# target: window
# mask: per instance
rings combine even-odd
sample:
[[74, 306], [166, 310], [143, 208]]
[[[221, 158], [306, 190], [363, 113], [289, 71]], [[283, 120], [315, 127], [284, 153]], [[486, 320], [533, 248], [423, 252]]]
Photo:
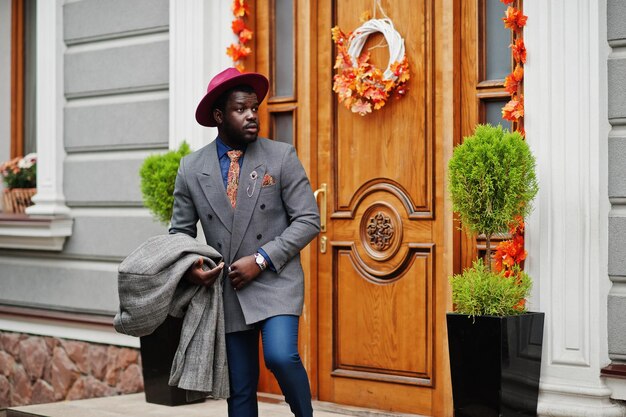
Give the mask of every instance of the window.
[[512, 42], [510, 30], [506, 29], [503, 24], [502, 18], [505, 14], [507, 6], [499, 0], [479, 0], [477, 14], [478, 25], [477, 29], [478, 41], [477, 45], [478, 63], [475, 84], [475, 94], [479, 102], [478, 119], [480, 123], [500, 124], [507, 129], [512, 129], [511, 122], [502, 119], [501, 109], [509, 101], [509, 95], [504, 89], [504, 78], [512, 71], [513, 61], [509, 46]]
[[[505, 28], [502, 20], [508, 7], [499, 0], [462, 0], [461, 5], [461, 32], [459, 36], [461, 69], [460, 79], [461, 87], [461, 137], [457, 138], [458, 143], [464, 137], [472, 134], [477, 123], [499, 124], [508, 129], [516, 128], [509, 121], [503, 120], [501, 110], [510, 98], [504, 87], [504, 79], [513, 69], [513, 59], [509, 46], [512, 42], [511, 31]], [[484, 255], [487, 243], [483, 237], [473, 238], [463, 233], [461, 240], [461, 268], [469, 267], [477, 255]], [[492, 240], [492, 250], [498, 245], [499, 241], [507, 238], [507, 236], [495, 236]], [[512, 5], [522, 9], [522, 0], [515, 0]]]
[[13, 0], [11, 4], [11, 132], [11, 157], [21, 156], [36, 151], [36, 1]]
[[270, 76], [270, 88], [267, 99], [267, 113], [262, 114], [262, 126], [265, 124], [263, 118], [268, 117], [267, 121], [269, 128], [268, 137], [275, 140], [288, 143], [297, 148], [297, 113], [298, 101], [296, 71], [296, 12], [297, 2], [293, 0], [272, 0], [268, 2], [256, 2], [256, 17], [259, 28], [268, 27], [267, 32], [260, 30], [255, 33], [257, 37], [256, 46], [256, 70]]

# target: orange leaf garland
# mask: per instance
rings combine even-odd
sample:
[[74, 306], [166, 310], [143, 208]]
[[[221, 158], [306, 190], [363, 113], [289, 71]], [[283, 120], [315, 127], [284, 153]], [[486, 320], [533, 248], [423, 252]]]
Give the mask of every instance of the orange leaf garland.
[[251, 54], [251, 48], [245, 45], [253, 38], [253, 32], [247, 27], [244, 18], [250, 14], [250, 10], [246, 0], [233, 0], [231, 8], [235, 17], [235, 18], [231, 23], [231, 28], [233, 32], [238, 38], [238, 42], [228, 46], [226, 50], [227, 55], [233, 60], [234, 65], [239, 71], [243, 72], [245, 68], [244, 63], [241, 61]]
[[246, 29], [245, 21], [241, 18], [237, 18], [232, 21], [231, 26], [233, 33], [238, 34], [245, 29]]
[[250, 14], [249, 6], [246, 4], [246, 0], [234, 0], [233, 3], [232, 8], [233, 14], [237, 17], [243, 17]]
[[[511, 95], [511, 99], [502, 109], [502, 118], [509, 121], [514, 122], [513, 128], [524, 135], [523, 122], [524, 111], [523, 94], [523, 82], [524, 72], [523, 65], [526, 61], [526, 49], [523, 37], [522, 29], [526, 25], [527, 17], [521, 10], [513, 6], [508, 6], [502, 19], [505, 27], [511, 30], [513, 41], [509, 46], [515, 63], [515, 67], [513, 71], [505, 77], [504, 84], [504, 88], [509, 95]], [[501, 0], [502, 3], [508, 5], [514, 2], [514, 0]]]
[[509, 233], [512, 235], [519, 234], [524, 234], [525, 230], [525, 224], [524, 220], [522, 216], [517, 216], [515, 219], [514, 223], [511, 224], [510, 227]]
[[517, 93], [518, 87], [519, 82], [515, 80], [514, 77], [513, 73], [510, 74], [505, 77], [504, 87], [508, 94], [512, 95], [516, 93]]
[[526, 303], [526, 301], [525, 299], [521, 299], [518, 303], [514, 308], [516, 310], [520, 311], [524, 311]]
[[526, 259], [527, 253], [524, 247], [524, 239], [523, 235], [517, 235], [509, 240], [500, 242], [497, 248], [495, 256], [495, 267], [497, 272], [501, 272], [505, 270], [511, 269], [514, 265], [519, 264]]
[[[522, 31], [527, 22], [527, 18], [522, 11], [512, 6], [508, 6], [503, 19], [505, 28], [512, 30], [513, 40], [510, 46], [515, 63], [515, 69], [505, 78], [504, 88], [511, 97], [510, 101], [502, 108], [502, 118], [509, 121], [513, 122], [516, 130], [525, 137], [525, 132], [523, 127], [524, 107], [524, 98], [522, 92], [524, 73], [523, 65], [526, 61], [526, 51]], [[510, 240], [500, 242], [495, 252], [495, 267], [498, 272], [502, 273], [505, 278], [519, 276], [522, 269], [522, 264], [526, 257], [524, 233], [525, 226], [523, 218], [517, 217], [511, 227], [510, 232], [512, 236]], [[519, 311], [524, 311], [526, 307], [526, 299], [521, 299], [514, 308]], [[501, 0], [503, 4], [510, 5], [514, 0]]]
[[505, 79], [504, 86], [507, 92], [511, 95], [513, 95], [518, 92], [518, 88], [520, 84], [523, 79], [524, 71], [522, 66], [518, 64], [515, 69], [511, 74], [507, 75]]
[[234, 62], [239, 61], [244, 58], [250, 55], [251, 49], [242, 45], [238, 43], [236, 45], [235, 43], [230, 45], [227, 49], [226, 53]]
[[246, 43], [252, 39], [253, 33], [251, 30], [247, 29], [243, 29], [239, 34], [239, 41], [241, 44], [245, 44]]
[[518, 9], [509, 5], [505, 13], [505, 17], [502, 19], [504, 23], [505, 28], [510, 29], [516, 31], [520, 31], [525, 25], [527, 20], [527, 16], [526, 16]]
[[502, 112], [502, 118], [509, 121], [515, 122], [524, 116], [523, 96], [522, 95], [518, 96], [513, 96], [511, 100], [503, 107]]
[[523, 38], [518, 38], [509, 46], [512, 50], [514, 60], [518, 63], [525, 63], [526, 61], [526, 50]]

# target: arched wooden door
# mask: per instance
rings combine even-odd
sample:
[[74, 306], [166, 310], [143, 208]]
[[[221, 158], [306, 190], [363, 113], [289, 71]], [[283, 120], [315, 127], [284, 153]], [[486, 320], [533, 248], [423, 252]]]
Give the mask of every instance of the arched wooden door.
[[[359, 27], [361, 12], [372, 9], [372, 0], [320, 0], [317, 9], [317, 116], [318, 184], [326, 184], [327, 230], [321, 233], [318, 244], [318, 392], [320, 400], [386, 410], [441, 416], [451, 415], [445, 316], [448, 307], [448, 275], [452, 272], [454, 237], [451, 212], [445, 201], [445, 163], [453, 145], [456, 120], [454, 106], [454, 2], [438, 0], [392, 0], [379, 2], [404, 39], [411, 70], [408, 95], [400, 100], [391, 99], [383, 108], [365, 116], [353, 113], [340, 104], [331, 89], [335, 52], [331, 39], [331, 28], [337, 24], [345, 33]], [[387, 66], [388, 48], [371, 49], [373, 62], [382, 67]], [[383, 36], [377, 35], [369, 38], [366, 48], [378, 45]]]

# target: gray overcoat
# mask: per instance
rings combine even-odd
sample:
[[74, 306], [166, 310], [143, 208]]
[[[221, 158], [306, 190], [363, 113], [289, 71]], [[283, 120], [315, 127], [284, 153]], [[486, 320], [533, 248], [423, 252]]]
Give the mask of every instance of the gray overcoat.
[[[154, 236], [148, 239], [127, 257], [119, 266], [118, 280], [120, 304], [119, 310], [114, 319], [114, 326], [118, 332], [134, 336], [144, 336], [150, 334], [165, 321], [168, 314], [175, 317], [184, 317], [179, 343], [172, 365], [169, 384], [187, 390], [187, 400], [191, 401], [211, 394], [214, 398], [227, 398], [229, 394], [229, 384], [226, 354], [222, 291], [213, 286], [205, 287], [189, 284], [183, 279], [184, 273], [200, 256], [204, 258], [206, 268], [214, 268], [221, 259], [220, 254], [209, 246], [201, 244], [194, 239], [184, 234]], [[221, 283], [223, 278], [221, 273], [215, 284]]]
[[173, 214], [169, 233], [183, 233], [195, 237], [197, 233], [196, 223], [200, 220], [207, 244], [218, 250], [224, 258], [226, 268], [239, 258], [254, 254], [261, 248], [268, 254], [277, 272], [267, 269], [243, 289], [234, 291], [228, 279], [224, 279], [224, 301], [226, 333], [245, 330], [253, 324], [276, 315], [301, 315], [304, 296], [304, 278], [299, 253], [320, 231], [319, 213], [310, 183], [293, 147], [287, 144], [260, 138], [247, 146], [240, 174], [236, 208], [233, 209], [227, 197], [220, 168], [215, 141], [185, 157], [181, 160], [175, 184]]

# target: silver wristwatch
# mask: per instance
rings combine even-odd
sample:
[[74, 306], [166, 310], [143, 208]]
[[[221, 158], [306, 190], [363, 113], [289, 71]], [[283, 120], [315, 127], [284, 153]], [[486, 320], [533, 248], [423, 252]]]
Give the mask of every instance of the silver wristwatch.
[[257, 252], [254, 256], [256, 264], [258, 265], [262, 272], [263, 271], [267, 268], [267, 262], [263, 255]]

